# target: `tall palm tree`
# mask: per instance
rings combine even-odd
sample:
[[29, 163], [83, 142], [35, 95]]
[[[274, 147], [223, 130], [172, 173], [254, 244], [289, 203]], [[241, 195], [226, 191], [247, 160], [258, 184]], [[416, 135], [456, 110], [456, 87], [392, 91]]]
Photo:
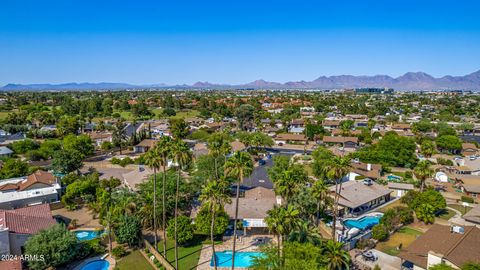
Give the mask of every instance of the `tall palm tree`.
[[312, 194], [316, 201], [317, 201], [316, 218], [316, 224], [318, 227], [319, 223], [320, 217], [320, 212], [323, 207], [324, 210], [326, 206], [329, 205], [330, 200], [329, 194], [329, 190], [328, 186], [324, 180], [320, 179], [316, 181], [315, 182], [312, 187]]
[[349, 269], [350, 263], [350, 257], [347, 251], [343, 249], [343, 245], [344, 244], [332, 241], [327, 241], [323, 247], [323, 254], [325, 258], [326, 265], [326, 269], [333, 270], [338, 270]]
[[434, 172], [430, 165], [430, 162], [427, 160], [421, 160], [414, 169], [415, 174], [420, 180], [421, 184], [420, 188], [420, 192], [423, 192], [425, 185], [425, 183], [426, 179], [432, 176]]
[[351, 167], [350, 162], [350, 158], [346, 157], [335, 157], [330, 161], [329, 161], [325, 168], [327, 177], [335, 181], [335, 189], [333, 213], [332, 232], [332, 237], [333, 241], [336, 241], [336, 237], [335, 233], [336, 229], [336, 221], [338, 214], [338, 202], [339, 200], [343, 182], [342, 179], [349, 171]]
[[246, 152], [236, 151], [227, 161], [225, 165], [225, 171], [227, 175], [231, 175], [237, 179], [236, 190], [235, 208], [234, 225], [234, 229], [232, 255], [232, 270], [234, 269], [235, 253], [237, 233], [237, 224], [239, 203], [240, 187], [241, 183], [243, 183], [244, 177], [248, 177], [252, 173], [253, 169], [253, 164], [251, 156]]
[[284, 201], [284, 205], [288, 205], [289, 202], [293, 196], [297, 193], [298, 189], [298, 187], [303, 183], [299, 183], [298, 177], [296, 176], [294, 171], [292, 170], [287, 170], [283, 172], [282, 172], [279, 177], [274, 183], [275, 187], [275, 192], [279, 195], [281, 196]]
[[278, 255], [280, 259], [282, 256], [281, 248], [284, 237], [292, 232], [294, 228], [296, 228], [299, 222], [298, 217], [299, 211], [292, 206], [277, 206], [275, 205], [273, 209], [271, 209], [267, 212], [268, 216], [264, 219], [270, 231], [277, 235]]
[[112, 133], [112, 138], [113, 144], [120, 147], [120, 154], [122, 154], [122, 144], [127, 138], [125, 127], [127, 126], [124, 123], [123, 119], [120, 119], [115, 122], [114, 129]]
[[177, 139], [173, 141], [171, 149], [171, 155], [173, 159], [177, 166], [176, 192], [175, 195], [175, 214], [174, 218], [175, 234], [174, 232], [175, 238], [175, 269], [178, 269], [178, 244], [177, 237], [178, 239], [177, 229], [178, 205], [179, 189], [179, 184], [182, 170], [185, 168], [192, 159], [192, 155], [189, 146], [182, 140]]
[[203, 187], [202, 192], [199, 198], [203, 205], [208, 208], [211, 212], [211, 220], [210, 237], [212, 245], [212, 252], [213, 256], [214, 268], [217, 269], [217, 265], [216, 258], [214, 237], [215, 227], [215, 222], [216, 214], [223, 208], [226, 203], [231, 203], [231, 199], [229, 193], [229, 182], [224, 178], [217, 180], [211, 180]]
[[172, 140], [169, 136], [163, 136], [156, 145], [155, 150], [156, 154], [160, 157], [159, 161], [163, 171], [162, 178], [162, 217], [163, 247], [163, 254], [166, 258], [166, 249], [167, 251], [166, 244], [166, 206], [165, 208], [166, 200], [165, 193], [167, 172], [168, 160], [171, 156]]
[[321, 242], [321, 236], [316, 226], [312, 226], [311, 222], [307, 220], [304, 220], [299, 222], [296, 227], [290, 234], [288, 237], [288, 241], [292, 241], [302, 243], [310, 243], [314, 245], [319, 245]]
[[145, 159], [145, 163], [148, 167], [152, 168], [154, 173], [153, 174], [153, 223], [154, 237], [155, 249], [158, 250], [158, 246], [157, 225], [157, 219], [156, 215], [157, 211], [156, 207], [157, 207], [156, 203], [157, 193], [156, 189], [157, 177], [157, 169], [161, 168], [162, 162], [162, 160], [157, 150], [156, 152], [156, 147], [154, 147], [147, 152], [144, 157]]
[[218, 168], [218, 160], [217, 160], [220, 155], [224, 156], [226, 162], [226, 156], [231, 150], [230, 142], [228, 137], [225, 133], [219, 132], [217, 132], [210, 136], [207, 145], [210, 154], [214, 157], [215, 173], [217, 179], [219, 179]]

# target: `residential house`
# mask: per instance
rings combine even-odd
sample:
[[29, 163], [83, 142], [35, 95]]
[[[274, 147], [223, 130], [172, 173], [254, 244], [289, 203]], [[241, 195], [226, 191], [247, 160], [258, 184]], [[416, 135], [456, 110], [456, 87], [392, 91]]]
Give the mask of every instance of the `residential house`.
[[108, 132], [97, 132], [95, 131], [88, 134], [88, 135], [97, 147], [99, 147], [105, 142], [112, 142], [112, 133]]
[[[238, 219], [243, 220], [244, 231], [245, 233], [250, 230], [254, 230], [256, 228], [266, 228], [265, 218], [268, 216], [267, 211], [273, 208], [278, 203], [274, 190], [261, 187], [253, 187], [255, 188], [248, 189], [243, 192], [243, 196], [239, 198], [238, 211]], [[225, 205], [225, 210], [232, 220], [235, 216], [235, 200], [231, 200], [233, 202]]]
[[393, 124], [391, 127], [392, 130], [398, 132], [411, 132], [411, 125], [408, 123], [395, 123], [397, 124]]
[[137, 153], [144, 153], [155, 146], [158, 141], [159, 140], [153, 139], [145, 139], [141, 141], [141, 142], [134, 146], [134, 152]]
[[414, 190], [414, 184], [404, 183], [388, 182], [387, 186], [392, 192], [392, 196], [399, 198], [405, 195], [408, 191], [413, 190]]
[[478, 152], [478, 150], [475, 144], [471, 143], [462, 143], [462, 149], [461, 154], [464, 156], [472, 156], [477, 154]]
[[18, 141], [22, 141], [25, 140], [26, 137], [24, 133], [22, 132], [17, 132], [19, 133], [12, 134], [8, 134], [1, 136], [0, 137], [0, 145], [8, 145]]
[[[364, 163], [359, 161], [352, 161], [351, 164], [352, 169], [351, 171], [351, 175], [353, 172], [354, 176], [362, 176], [366, 178], [374, 179], [375, 180], [380, 178], [382, 174], [382, 166], [379, 164]], [[351, 179], [354, 180], [356, 179]]]
[[477, 224], [477, 227], [480, 227], [480, 206], [479, 204], [475, 204], [474, 206], [473, 204], [473, 208], [463, 215], [462, 218], [469, 222], [476, 224]]
[[201, 142], [197, 143], [196, 143], [193, 148], [193, 156], [196, 158], [200, 157], [200, 156], [208, 154], [209, 151], [206, 144]]
[[[56, 224], [56, 222], [52, 216], [49, 204], [41, 204], [12, 210], [0, 210], [0, 255], [22, 255], [25, 244], [29, 237], [38, 233], [38, 232]], [[3, 269], [12, 269], [10, 268], [0, 268]]]
[[49, 172], [39, 170], [32, 174], [26, 177], [22, 177], [3, 180], [0, 183], [0, 209], [12, 209], [36, 204], [57, 202], [60, 198], [61, 186], [54, 175]]
[[12, 155], [13, 153], [13, 151], [9, 148], [5, 146], [0, 146], [0, 157], [8, 157]]
[[322, 141], [323, 141], [324, 144], [338, 144], [345, 148], [356, 148], [358, 145], [358, 138], [356, 137], [333, 136], [332, 136], [324, 136]]
[[419, 237], [411, 244], [402, 250], [398, 256], [402, 259], [402, 265], [401, 269], [406, 269], [421, 270], [430, 268], [431, 266], [443, 263], [452, 267], [458, 269], [468, 262], [480, 263], [480, 251], [479, 247], [480, 239], [480, 229], [474, 226], [447, 226], [434, 224], [429, 230]]
[[340, 125], [341, 120], [325, 120], [322, 122], [322, 126], [327, 130], [332, 130], [338, 128]]
[[307, 141], [308, 140], [306, 136], [302, 134], [294, 134], [282, 133], [284, 134], [279, 134], [274, 138], [275, 142], [277, 145], [281, 145], [289, 143], [298, 144], [305, 144]]
[[231, 152], [234, 153], [238, 151], [242, 151], [246, 149], [246, 145], [241, 142], [237, 140], [234, 141], [230, 143], [231, 148]]
[[[359, 214], [377, 207], [389, 201], [391, 192], [389, 189], [370, 180], [371, 181], [363, 181], [359, 182], [355, 181], [347, 181], [342, 184], [342, 188], [340, 192], [339, 204], [342, 208], [340, 212], [344, 215], [354, 215]], [[335, 185], [329, 188], [332, 197], [336, 194]]]

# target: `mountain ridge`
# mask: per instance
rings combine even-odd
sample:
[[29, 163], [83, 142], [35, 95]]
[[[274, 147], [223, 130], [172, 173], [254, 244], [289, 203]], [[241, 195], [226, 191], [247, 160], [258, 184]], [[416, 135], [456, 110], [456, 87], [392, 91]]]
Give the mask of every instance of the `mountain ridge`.
[[103, 90], [126, 89], [163, 88], [179, 88], [214, 89], [250, 88], [257, 89], [265, 88], [284, 89], [331, 89], [354, 88], [370, 87], [391, 88], [398, 90], [446, 90], [450, 89], [463, 90], [480, 90], [480, 70], [463, 76], [456, 76], [446, 75], [442, 77], [436, 78], [424, 72], [408, 72], [396, 78], [386, 75], [375, 75], [371, 76], [365, 75], [358, 76], [348, 75], [320, 76], [311, 81], [290, 81], [283, 83], [268, 81], [261, 79], [243, 84], [219, 84], [206, 81], [202, 82], [200, 81], [190, 85], [183, 84], [173, 85], [163, 84], [165, 83], [139, 85], [124, 83], [107, 82], [93, 83], [88, 82], [80, 83], [75, 82], [58, 84], [18, 84], [10, 83], [0, 88], [0, 90], [6, 91], [25, 90]]

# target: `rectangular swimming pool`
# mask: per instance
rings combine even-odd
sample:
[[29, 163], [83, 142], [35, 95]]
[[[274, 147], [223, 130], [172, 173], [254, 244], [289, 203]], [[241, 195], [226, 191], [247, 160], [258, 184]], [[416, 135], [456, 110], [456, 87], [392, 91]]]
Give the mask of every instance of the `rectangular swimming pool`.
[[[254, 257], [260, 257], [264, 256], [263, 253], [259, 252], [236, 252], [235, 255], [235, 265], [233, 265], [237, 268], [246, 268], [251, 267], [253, 263], [252, 261]], [[231, 267], [232, 261], [232, 252], [230, 251], [225, 251], [221, 252], [216, 252], [216, 257], [217, 267]], [[210, 266], [214, 267], [213, 256], [210, 263]]]

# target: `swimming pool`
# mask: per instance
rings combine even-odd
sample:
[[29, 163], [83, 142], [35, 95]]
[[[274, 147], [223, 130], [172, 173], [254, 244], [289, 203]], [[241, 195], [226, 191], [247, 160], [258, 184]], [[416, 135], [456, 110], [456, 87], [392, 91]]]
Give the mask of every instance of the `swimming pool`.
[[357, 228], [361, 230], [365, 230], [365, 229], [373, 227], [375, 225], [379, 224], [381, 217], [381, 215], [376, 215], [374, 216], [365, 216], [359, 219], [350, 219], [344, 220], [343, 224], [347, 227], [350, 228]]
[[96, 238], [100, 236], [103, 232], [103, 231], [85, 230], [80, 230], [74, 232], [78, 240], [83, 241], [91, 240]]
[[[246, 268], [251, 267], [253, 263], [252, 261], [254, 257], [260, 257], [264, 256], [262, 252], [236, 252], [235, 255], [235, 265], [233, 265], [237, 268]], [[232, 252], [230, 251], [224, 251], [222, 252], [216, 252], [217, 267], [231, 267], [232, 261]], [[213, 256], [211, 261], [210, 266], [214, 267]]]
[[388, 175], [387, 178], [387, 180], [392, 181], [400, 181], [401, 179], [401, 177], [396, 175]]
[[87, 263], [80, 268], [80, 270], [108, 270], [110, 265], [110, 264], [108, 261], [104, 260], [95, 260]]

